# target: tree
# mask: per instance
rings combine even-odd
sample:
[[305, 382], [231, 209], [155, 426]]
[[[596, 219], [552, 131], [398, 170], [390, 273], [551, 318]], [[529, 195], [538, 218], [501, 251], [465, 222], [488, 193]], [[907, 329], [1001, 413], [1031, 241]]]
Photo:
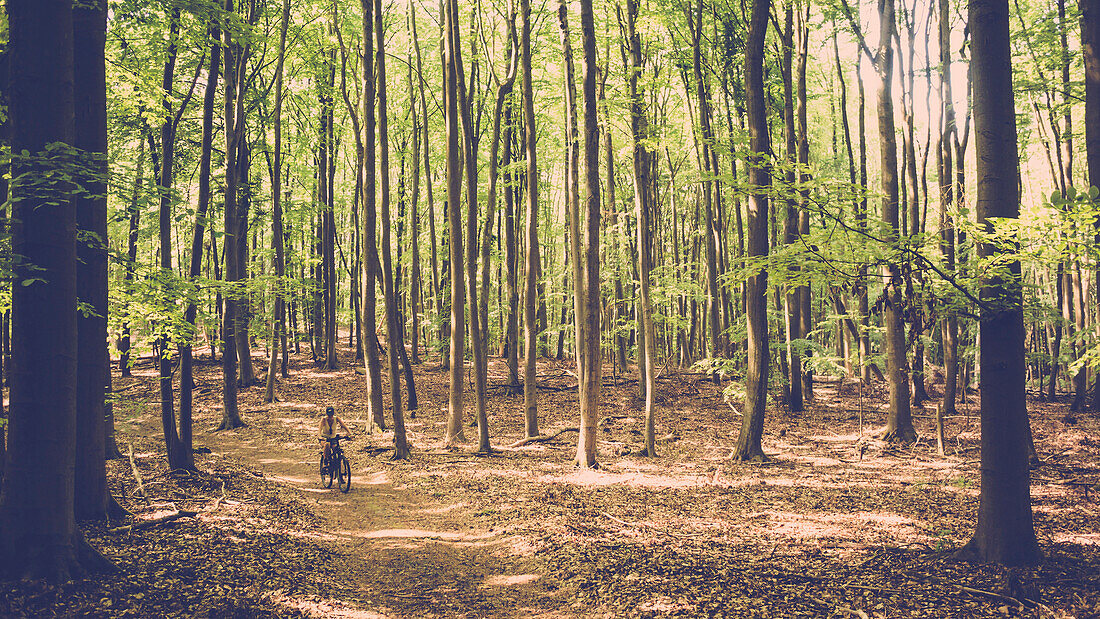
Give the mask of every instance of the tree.
[[[959, 553], [962, 558], [1012, 565], [1036, 563], [1040, 557], [1032, 520], [1028, 450], [1029, 431], [1026, 410], [1023, 307], [1020, 261], [990, 241], [979, 244], [980, 257], [1004, 262], [985, 270], [981, 283], [980, 361], [981, 413], [981, 487], [975, 535]], [[992, 218], [1019, 218], [1018, 159], [1007, 0], [969, 0], [978, 186], [976, 207], [978, 223], [986, 233], [994, 233]]]
[[14, 160], [10, 193], [14, 206], [13, 252], [21, 258], [16, 267], [17, 284], [12, 287], [12, 367], [8, 441], [0, 507], [0, 568], [6, 577], [40, 579], [55, 583], [67, 581], [84, 571], [78, 550], [82, 543], [74, 518], [74, 469], [76, 461], [77, 357], [72, 351], [77, 342], [76, 211], [72, 199], [75, 192], [68, 179], [74, 162], [70, 145], [75, 142], [74, 111], [74, 33], [71, 0], [13, 0], [7, 3], [10, 31], [11, 77], [9, 99], [12, 128], [12, 153], [30, 153]]
[[539, 265], [538, 214], [538, 174], [536, 140], [536, 120], [534, 112], [531, 55], [531, 8], [529, 0], [521, 0], [522, 25], [521, 30], [521, 54], [522, 94], [524, 115], [523, 138], [527, 156], [526, 177], [526, 211], [525, 234], [526, 249], [525, 264], [524, 323], [525, 360], [524, 365], [524, 400], [526, 433], [528, 437], [538, 436], [536, 371], [537, 337], [540, 330], [536, 317]]
[[[242, 279], [238, 247], [243, 241], [240, 237], [239, 216], [237, 209], [238, 195], [238, 179], [237, 154], [244, 138], [243, 121], [243, 94], [238, 94], [242, 81], [243, 55], [239, 45], [235, 44], [232, 28], [226, 27], [223, 32], [225, 164], [224, 222], [223, 251], [224, 255], [226, 291], [222, 326], [223, 352], [223, 417], [219, 429], [234, 429], [244, 425], [238, 410], [238, 380], [237, 337], [247, 337], [247, 333], [239, 332], [240, 291], [234, 285]], [[225, 12], [234, 14], [234, 0], [225, 0]]]
[[362, 296], [363, 300], [362, 335], [368, 384], [369, 412], [373, 424], [382, 429], [386, 427], [383, 406], [383, 396], [381, 384], [381, 367], [377, 335], [376, 294], [379, 272], [379, 265], [376, 230], [377, 226], [376, 165], [377, 148], [376, 127], [376, 86], [374, 68], [374, 0], [361, 0], [363, 53], [362, 68], [362, 90], [361, 99], [364, 136], [363, 178], [362, 185], [363, 196], [360, 202], [363, 210], [363, 269]]
[[464, 441], [463, 424], [465, 321], [465, 287], [463, 283], [463, 246], [460, 205], [462, 180], [462, 161], [460, 152], [463, 136], [460, 132], [459, 111], [460, 102], [458, 69], [460, 65], [458, 36], [459, 28], [456, 2], [445, 0], [443, 58], [445, 65], [444, 93], [447, 141], [447, 214], [451, 299], [449, 363], [450, 367], [449, 401], [446, 440], [448, 444]]
[[639, 335], [639, 365], [643, 367], [645, 407], [646, 411], [645, 453], [655, 457], [655, 435], [656, 349], [658, 345], [653, 322], [651, 293], [652, 261], [652, 227], [653, 199], [651, 179], [653, 154], [646, 144], [650, 137], [650, 130], [645, 106], [646, 96], [640, 81], [644, 67], [641, 42], [636, 29], [638, 8], [636, 0], [628, 0], [625, 23], [624, 44], [629, 62], [627, 66], [630, 102], [630, 111], [633, 146], [634, 196], [637, 223], [637, 233], [639, 289], [638, 313], [641, 327]]
[[275, 79], [274, 138], [274, 152], [272, 170], [272, 200], [273, 204], [272, 237], [275, 253], [275, 304], [273, 312], [271, 346], [264, 400], [267, 404], [275, 402], [276, 362], [278, 351], [282, 349], [284, 362], [282, 368], [283, 375], [287, 375], [286, 354], [285, 296], [283, 292], [285, 273], [284, 227], [282, 199], [282, 111], [284, 95], [283, 81], [286, 52], [286, 41], [290, 15], [290, 0], [283, 0], [282, 13], [280, 25], [279, 48]]
[[77, 242], [77, 297], [86, 307], [77, 311], [77, 377], [75, 510], [77, 519], [101, 519], [107, 517], [108, 495], [105, 464], [105, 409], [109, 358], [106, 348], [108, 304], [107, 259], [107, 99], [104, 58], [107, 14], [105, 0], [95, 1], [73, 6], [74, 56], [75, 146], [81, 150], [87, 174], [83, 182], [85, 192], [73, 198], [80, 238]]
[[[601, 382], [602, 359], [600, 353], [600, 253], [601, 207], [599, 153], [600, 147], [597, 108], [596, 78], [598, 74], [595, 31], [592, 0], [580, 0], [583, 59], [583, 78], [585, 203], [583, 237], [579, 224], [580, 212], [574, 213], [571, 235], [574, 258], [574, 309], [581, 423], [578, 442], [577, 463], [580, 467], [589, 468], [596, 466], [596, 427], [599, 420], [599, 401]], [[647, 411], [647, 436], [653, 436], [652, 406]], [[647, 439], [647, 447], [652, 446], [652, 440]]]
[[[382, 263], [387, 330], [389, 376], [395, 447], [394, 459], [406, 459], [409, 454], [402, 407], [399, 370], [399, 361], [404, 354], [404, 347], [399, 316], [398, 301], [395, 288], [391, 249], [389, 136], [387, 106], [385, 33], [381, 0], [375, 0], [374, 16], [376, 41], [377, 101], [379, 140], [381, 147], [380, 167], [381, 175]], [[406, 368], [409, 362], [405, 359]]]
[[[770, 189], [770, 170], [768, 164], [771, 150], [764, 97], [764, 45], [770, 8], [770, 0], [754, 0], [745, 50], [745, 91], [747, 99], [747, 112], [752, 158], [749, 175], [751, 189], [747, 212], [747, 253], [749, 257], [767, 256], [768, 252], [768, 193]], [[745, 290], [748, 331], [748, 362], [745, 380], [745, 401], [742, 424], [733, 457], [741, 461], [765, 459], [761, 444], [766, 403], [769, 363], [767, 317], [767, 271], [761, 268], [747, 277]]]

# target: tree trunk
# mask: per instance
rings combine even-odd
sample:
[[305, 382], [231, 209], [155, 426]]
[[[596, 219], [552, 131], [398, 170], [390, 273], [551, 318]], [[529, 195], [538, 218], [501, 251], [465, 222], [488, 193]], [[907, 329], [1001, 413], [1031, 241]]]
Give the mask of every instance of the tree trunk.
[[459, 94], [458, 57], [459, 52], [458, 39], [459, 26], [456, 5], [450, 0], [445, 0], [444, 31], [444, 81], [447, 142], [447, 212], [451, 294], [450, 337], [449, 357], [450, 371], [449, 400], [446, 440], [448, 445], [465, 441], [463, 430], [464, 393], [465, 289], [463, 282], [463, 246], [460, 205], [462, 181], [461, 155], [460, 150], [463, 138], [459, 124], [459, 109], [460, 105]]
[[[940, 199], [940, 246], [947, 272], [952, 273], [955, 268], [955, 235], [952, 208], [954, 204], [953, 179], [953, 139], [956, 129], [951, 80], [950, 17], [948, 0], [939, 0], [938, 8], [941, 73], [942, 129], [939, 146], [937, 150]], [[954, 415], [957, 396], [958, 370], [958, 318], [954, 311], [948, 310], [941, 324], [941, 332], [945, 379], [942, 405], [937, 410], [937, 416]]]
[[284, 229], [282, 203], [282, 175], [281, 171], [282, 155], [282, 109], [284, 93], [283, 86], [287, 31], [289, 26], [290, 0], [283, 0], [280, 28], [280, 38], [275, 80], [275, 100], [273, 117], [274, 133], [274, 152], [272, 170], [272, 191], [273, 213], [272, 226], [276, 282], [274, 286], [275, 302], [272, 322], [271, 351], [269, 360], [264, 403], [275, 403], [276, 365], [279, 348], [286, 349], [285, 298], [283, 293], [285, 273]]
[[[959, 553], [964, 557], [1010, 565], [1032, 564], [1041, 559], [1033, 527], [1027, 447], [1028, 428], [1026, 404], [1023, 311], [1019, 260], [1012, 259], [1007, 265], [986, 272], [982, 279], [981, 297], [986, 305], [981, 310], [980, 386], [981, 390], [981, 490], [975, 535]], [[1017, 218], [1019, 214], [1018, 163], [1007, 0], [971, 0], [969, 7], [974, 93], [973, 98], [977, 156], [978, 194], [976, 210], [978, 224], [991, 233], [990, 218]], [[978, 246], [982, 258], [994, 257], [998, 252], [991, 243]]]
[[13, 164], [11, 193], [14, 205], [13, 251], [41, 270], [31, 273], [19, 268], [15, 273], [16, 280], [32, 279], [29, 285], [12, 285], [12, 373], [8, 445], [0, 504], [0, 567], [6, 578], [42, 579], [52, 583], [65, 583], [82, 572], [77, 548], [81, 537], [74, 520], [74, 475], [76, 440], [77, 358], [74, 349], [77, 343], [75, 210], [70, 200], [74, 189], [68, 184], [35, 182], [57, 172], [56, 166], [70, 164], [58, 152], [45, 150], [52, 143], [74, 144], [73, 54], [74, 36], [71, 0], [13, 0], [6, 3], [10, 29], [11, 83], [18, 87], [9, 94], [13, 153], [30, 152], [40, 159], [17, 158]]
[[390, 197], [390, 174], [385, 49], [385, 31], [383, 21], [382, 0], [375, 0], [374, 14], [376, 43], [377, 97], [378, 137], [380, 148], [379, 168], [381, 197], [382, 263], [387, 331], [389, 377], [395, 448], [394, 459], [406, 459], [409, 455], [409, 448], [405, 429], [401, 395], [401, 385], [399, 373], [399, 359], [404, 346], [401, 335], [397, 295], [395, 286], [391, 244]]
[[363, 210], [363, 311], [362, 326], [369, 401], [369, 412], [372, 424], [382, 429], [386, 428], [381, 380], [381, 365], [377, 332], [376, 297], [379, 265], [377, 239], [376, 155], [377, 151], [375, 98], [376, 90], [374, 67], [374, 0], [361, 0], [362, 12], [362, 38], [364, 49], [362, 72], [363, 77], [361, 100], [364, 130], [363, 195], [361, 202]]
[[[237, 354], [236, 337], [243, 335], [237, 333], [238, 292], [233, 288], [240, 279], [238, 243], [240, 242], [237, 206], [238, 181], [237, 174], [236, 155], [240, 142], [243, 138], [238, 121], [237, 102], [239, 47], [233, 41], [231, 32], [227, 29], [223, 34], [224, 90], [224, 119], [226, 143], [225, 158], [224, 231], [223, 249], [224, 259], [224, 279], [226, 286], [222, 331], [223, 349], [223, 416], [219, 429], [233, 429], [244, 425], [238, 410]], [[228, 13], [234, 11], [233, 0], [225, 0], [225, 8]]]
[[[752, 156], [749, 171], [750, 193], [746, 222], [747, 254], [750, 258], [766, 256], [768, 252], [768, 196], [771, 182], [768, 162], [771, 152], [765, 103], [764, 76], [764, 45], [771, 0], [754, 0], [745, 52], [745, 90], [747, 101], [747, 118]], [[744, 461], [766, 459], [761, 444], [765, 410], [769, 363], [767, 317], [767, 271], [760, 269], [748, 277], [746, 283], [746, 297], [748, 360], [745, 379], [745, 400], [742, 424], [732, 458]]]
[[83, 238], [77, 242], [77, 298], [90, 307], [91, 312], [78, 312], [77, 327], [75, 515], [77, 519], [102, 519], [107, 517], [108, 493], [105, 465], [105, 426], [106, 378], [109, 374], [106, 346], [108, 301], [107, 237], [107, 98], [105, 72], [106, 0], [74, 5], [73, 13], [75, 127], [75, 146], [83, 151], [94, 175], [81, 181], [87, 193], [73, 198], [77, 226]]
[[[124, 285], [128, 294], [133, 292], [133, 284], [137, 259], [139, 227], [141, 210], [139, 203], [144, 183], [145, 139], [140, 137], [137, 141], [139, 146], [133, 190], [128, 205], [129, 223], [127, 241], [127, 259], [125, 264]], [[120, 374], [124, 377], [132, 376], [131, 367], [132, 342], [128, 308], [127, 318], [123, 323], [119, 347], [120, 356], [119, 361]]]
[[[211, 45], [209, 66], [203, 104], [199, 169], [199, 182], [197, 212], [192, 234], [191, 251], [188, 275], [191, 285], [197, 286], [197, 280], [201, 273], [203, 251], [206, 232], [206, 221], [210, 200], [214, 112], [221, 54], [221, 46]], [[192, 431], [194, 382], [193, 375], [193, 360], [194, 328], [197, 322], [197, 306], [193, 299], [188, 301], [185, 311], [185, 319], [193, 329], [192, 337], [180, 345], [180, 436], [185, 458], [194, 466]], [[220, 40], [220, 33], [216, 27], [210, 27], [210, 41]]]
[[527, 437], [538, 436], [536, 368], [537, 342], [539, 327], [536, 318], [539, 266], [538, 214], [538, 190], [539, 180], [536, 153], [536, 131], [533, 98], [531, 55], [531, 11], [530, 0], [521, 0], [522, 27], [521, 40], [521, 52], [524, 118], [524, 142], [527, 156], [526, 179], [526, 249], [524, 311], [525, 355], [524, 388], [525, 427]]
[[[911, 419], [904, 324], [903, 273], [897, 260], [889, 262], [883, 272], [886, 288], [883, 298], [883, 318], [889, 400], [888, 421], [883, 433], [883, 439], [892, 442], [911, 443], [917, 438]], [[894, 108], [892, 96], [893, 66], [893, 41], [895, 26], [894, 0], [883, 0], [881, 18], [880, 43], [875, 64], [881, 81], [877, 104], [881, 158], [880, 164], [883, 199], [882, 211], [891, 243], [899, 244], [901, 231], [899, 214], [897, 149], [894, 125]]]
[[[793, 189], [798, 179], [796, 170], [798, 143], [795, 125], [795, 112], [793, 86], [794, 13], [792, 0], [785, 2], [784, 17], [782, 77], [783, 85], [783, 115], [786, 152], [786, 179], [789, 189], [784, 201], [786, 205], [783, 223], [783, 243], [789, 246], [798, 243], [799, 225], [799, 200]], [[787, 403], [791, 412], [803, 412], [802, 370], [801, 355], [794, 340], [801, 339], [801, 305], [799, 297], [799, 287], [788, 284], [784, 296], [784, 314], [786, 330], [787, 365], [788, 369]], [[795, 263], [789, 267], [795, 277], [800, 269]]]

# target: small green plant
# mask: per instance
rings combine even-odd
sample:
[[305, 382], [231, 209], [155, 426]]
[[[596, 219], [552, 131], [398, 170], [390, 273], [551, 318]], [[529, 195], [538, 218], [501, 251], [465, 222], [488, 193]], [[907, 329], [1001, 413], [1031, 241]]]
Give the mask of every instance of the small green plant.
[[949, 485], [959, 488], [970, 488], [972, 485], [972, 481], [968, 478], [963, 476], [959, 476], [961, 477], [954, 478], [949, 481]]
[[936, 531], [935, 534], [936, 540], [935, 551], [940, 552], [951, 550], [955, 547], [954, 542], [949, 538], [955, 534], [952, 529], [943, 528]]

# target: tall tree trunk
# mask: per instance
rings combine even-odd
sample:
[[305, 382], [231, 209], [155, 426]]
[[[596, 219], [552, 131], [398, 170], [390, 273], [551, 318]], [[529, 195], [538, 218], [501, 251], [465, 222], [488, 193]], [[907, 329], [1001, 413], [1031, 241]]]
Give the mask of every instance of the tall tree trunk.
[[77, 243], [77, 298], [90, 307], [91, 312], [78, 312], [77, 327], [75, 515], [79, 519], [102, 519], [107, 517], [108, 495], [105, 464], [105, 408], [109, 358], [106, 350], [108, 309], [107, 256], [107, 107], [104, 57], [107, 13], [105, 0], [97, 0], [73, 6], [74, 94], [76, 115], [74, 144], [88, 158], [85, 162], [94, 174], [82, 182], [86, 193], [73, 198], [77, 226], [83, 236]]
[[[745, 90], [747, 101], [747, 121], [750, 138], [751, 159], [749, 170], [750, 194], [747, 212], [747, 253], [750, 258], [768, 255], [768, 194], [770, 190], [770, 172], [768, 162], [771, 152], [764, 96], [764, 45], [771, 0], [754, 0], [745, 52]], [[746, 283], [746, 302], [748, 346], [748, 362], [745, 379], [746, 393], [742, 424], [733, 457], [741, 461], [766, 459], [761, 444], [765, 409], [769, 362], [767, 318], [767, 271], [760, 269], [748, 277]]]
[[[127, 257], [125, 265], [124, 283], [127, 294], [132, 294], [137, 258], [139, 229], [141, 210], [139, 204], [144, 183], [145, 139], [142, 137], [137, 140], [139, 147], [136, 165], [136, 171], [133, 189], [128, 205], [129, 223], [127, 241]], [[132, 341], [130, 319], [129, 321], [130, 309], [126, 308], [127, 317], [123, 324], [119, 347], [120, 356], [119, 365], [121, 375], [127, 377], [132, 375], [131, 368]]]
[[382, 278], [385, 300], [387, 331], [389, 377], [395, 448], [394, 459], [405, 459], [410, 455], [404, 422], [399, 371], [399, 360], [404, 347], [402, 339], [391, 246], [390, 195], [390, 174], [385, 49], [385, 32], [383, 20], [382, 0], [376, 0], [374, 13], [376, 44], [377, 97], [378, 137], [380, 147], [379, 168], [380, 175], [382, 234]]
[[[959, 554], [982, 561], [1013, 565], [1034, 563], [1041, 559], [1033, 527], [1027, 445], [1028, 427], [1026, 406], [1023, 305], [1019, 259], [1011, 259], [1006, 265], [987, 271], [982, 278], [981, 297], [985, 304], [981, 311], [980, 381], [981, 385], [981, 489], [975, 535]], [[974, 93], [973, 98], [977, 156], [978, 193], [976, 209], [978, 224], [991, 233], [990, 218], [1017, 218], [1019, 214], [1018, 161], [1007, 0], [971, 0], [969, 7]], [[991, 258], [1000, 252], [991, 243], [978, 246], [980, 257]]]
[[[1085, 68], [1085, 132], [1086, 154], [1089, 184], [1093, 187], [1100, 187], [1100, 0], [1080, 0], [1081, 16], [1081, 37]], [[1093, 407], [1100, 405], [1100, 399], [1094, 389]], [[1100, 291], [1100, 275], [1097, 275], [1096, 290]], [[1100, 230], [1097, 230], [1096, 242], [1100, 245]], [[1095, 384], [1100, 385], [1100, 380]]]
[[[904, 279], [899, 261], [890, 261], [883, 271], [886, 288], [883, 297], [883, 318], [889, 399], [888, 419], [882, 438], [892, 442], [910, 443], [917, 438], [911, 419], [905, 333], [903, 321], [904, 305], [903, 293]], [[884, 0], [881, 4], [880, 41], [876, 61], [876, 70], [880, 78], [877, 106], [881, 157], [880, 165], [883, 200], [882, 213], [892, 245], [900, 243], [899, 201], [897, 152], [892, 91], [894, 69], [892, 44], [895, 30], [894, 0]]]
[[539, 181], [536, 152], [536, 131], [533, 98], [531, 55], [531, 11], [530, 0], [521, 0], [522, 27], [521, 34], [521, 66], [523, 93], [524, 123], [523, 140], [527, 154], [526, 181], [526, 219], [525, 226], [526, 239], [524, 314], [524, 334], [525, 345], [524, 386], [525, 428], [527, 437], [538, 436], [536, 368], [537, 344], [539, 325], [536, 321], [538, 282], [540, 274], [538, 228], [538, 189]]
[[[167, 286], [174, 276], [172, 264], [172, 189], [174, 173], [175, 125], [170, 100], [175, 88], [174, 81], [178, 48], [180, 9], [176, 7], [170, 17], [170, 30], [166, 61], [163, 68], [161, 97], [163, 118], [160, 129], [160, 155], [161, 162], [159, 178], [159, 247], [161, 272]], [[183, 450], [177, 432], [174, 400], [172, 388], [172, 360], [168, 349], [169, 337], [169, 325], [161, 325], [156, 347], [158, 351], [159, 385], [161, 404], [161, 419], [169, 466], [172, 470], [185, 467]]]
[[[653, 209], [650, 176], [653, 166], [651, 160], [654, 154], [645, 143], [651, 138], [647, 113], [645, 108], [646, 94], [640, 80], [644, 65], [641, 41], [636, 28], [638, 5], [637, 0], [627, 0], [625, 44], [627, 48], [627, 67], [633, 147], [633, 162], [639, 283], [639, 366], [643, 368], [646, 421], [644, 439], [646, 456], [656, 456], [655, 441], [656, 352], [657, 346], [652, 314], [653, 310], [650, 283], [652, 268], [652, 217]], [[595, 442], [595, 429], [593, 425], [591, 441]]]
[[376, 231], [377, 227], [376, 162], [377, 147], [376, 128], [376, 87], [374, 67], [374, 0], [361, 0], [362, 12], [362, 38], [364, 48], [362, 70], [363, 75], [361, 100], [364, 130], [363, 195], [361, 202], [363, 209], [363, 315], [362, 326], [369, 401], [369, 413], [373, 424], [382, 429], [386, 429], [381, 381], [381, 365], [377, 332], [376, 298], [379, 264]]
[[[789, 188], [784, 201], [786, 205], [783, 223], [783, 242], [787, 245], [793, 245], [798, 242], [799, 226], [799, 199], [793, 188], [798, 179], [796, 167], [797, 162], [798, 138], [796, 131], [793, 80], [794, 21], [793, 0], [786, 0], [784, 12], [784, 28], [782, 45], [783, 115], [784, 120], [786, 181]], [[784, 312], [786, 331], [787, 364], [788, 372], [787, 401], [790, 412], [801, 412], [804, 408], [803, 403], [801, 354], [793, 341], [801, 338], [801, 304], [799, 298], [799, 287], [788, 284], [784, 297]], [[796, 272], [801, 269], [792, 263], [790, 270]]]
[[[222, 331], [223, 351], [223, 416], [219, 429], [233, 429], [244, 425], [238, 410], [237, 351], [236, 337], [246, 335], [237, 333], [238, 293], [234, 287], [241, 278], [238, 245], [242, 241], [239, 237], [239, 221], [237, 203], [238, 185], [236, 154], [243, 137], [238, 117], [237, 94], [239, 75], [239, 46], [234, 43], [231, 29], [223, 32], [224, 90], [224, 119], [226, 143], [225, 154], [224, 236], [223, 244], [224, 264], [224, 279], [226, 286]], [[225, 0], [225, 10], [232, 13], [234, 9], [233, 0]]]
[[[583, 59], [582, 83], [584, 118], [583, 132], [585, 137], [584, 147], [585, 199], [583, 238], [582, 251], [576, 252], [574, 278], [580, 413], [581, 420], [576, 464], [583, 467], [596, 466], [596, 429], [599, 419], [599, 406], [602, 366], [600, 351], [601, 334], [600, 261], [601, 208], [599, 154], [600, 149], [596, 83], [598, 73], [595, 30], [592, 0], [580, 0]], [[652, 435], [654, 423], [652, 415], [647, 415], [647, 435]]]
[[446, 441], [449, 445], [466, 440], [463, 431], [464, 391], [465, 302], [465, 288], [463, 282], [463, 245], [460, 204], [462, 183], [461, 148], [463, 136], [460, 132], [459, 113], [460, 104], [458, 66], [459, 47], [457, 42], [459, 29], [457, 8], [451, 0], [445, 0], [444, 19], [444, 91], [447, 140], [447, 213], [451, 295], [450, 338], [449, 357], [450, 373], [449, 399]]
[[273, 212], [272, 227], [275, 269], [275, 299], [272, 323], [271, 350], [264, 399], [265, 403], [274, 403], [276, 399], [275, 389], [277, 357], [280, 347], [285, 351], [286, 347], [285, 302], [284, 289], [285, 267], [284, 230], [282, 200], [282, 109], [284, 93], [283, 86], [287, 31], [289, 26], [290, 0], [283, 0], [279, 44], [278, 58], [275, 75], [274, 111], [273, 115], [274, 135], [274, 150], [272, 170], [272, 192]]
[[13, 163], [11, 193], [14, 199], [13, 251], [41, 270], [32, 273], [20, 269], [14, 274], [18, 280], [34, 278], [29, 285], [12, 285], [12, 355], [15, 362], [12, 373], [8, 445], [0, 504], [0, 568], [6, 578], [43, 579], [52, 583], [63, 583], [82, 573], [78, 551], [80, 536], [74, 520], [74, 473], [76, 440], [77, 358], [73, 351], [77, 341], [75, 219], [70, 185], [35, 182], [52, 176], [64, 162], [56, 152], [46, 152], [47, 146], [56, 143], [74, 144], [73, 54], [74, 36], [71, 0], [13, 0], [6, 3], [10, 29], [11, 83], [20, 86], [10, 93], [9, 108], [13, 130], [12, 153], [35, 153], [37, 161], [20, 157]]
[[[221, 54], [220, 45], [210, 45], [210, 58], [203, 104], [200, 152], [198, 201], [195, 223], [192, 233], [191, 252], [188, 273], [189, 281], [194, 287], [201, 272], [206, 226], [206, 221], [210, 200], [214, 112]], [[192, 337], [180, 345], [180, 436], [185, 452], [184, 456], [193, 464], [192, 426], [194, 381], [193, 376], [193, 349], [197, 319], [197, 306], [193, 298], [188, 301], [185, 311], [185, 320], [192, 326]], [[220, 40], [220, 31], [215, 27], [210, 27], [209, 32], [211, 41]]]
[[[941, 77], [942, 125], [937, 157], [939, 162], [938, 169], [940, 200], [940, 246], [948, 274], [955, 270], [955, 235], [952, 209], [954, 205], [953, 178], [953, 139], [956, 127], [951, 78], [950, 13], [948, 0], [938, 0]], [[942, 405], [937, 410], [937, 416], [954, 415], [957, 396], [958, 372], [958, 341], [959, 335], [958, 318], [955, 312], [949, 310], [941, 323], [941, 332], [945, 379]]]

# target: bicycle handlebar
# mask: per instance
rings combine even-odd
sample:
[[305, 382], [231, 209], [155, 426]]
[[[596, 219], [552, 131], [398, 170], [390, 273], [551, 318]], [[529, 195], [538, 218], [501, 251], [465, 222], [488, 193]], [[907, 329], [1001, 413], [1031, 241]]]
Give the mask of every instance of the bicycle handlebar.
[[352, 435], [344, 436], [338, 435], [331, 438], [326, 438], [322, 437], [317, 440], [321, 442], [327, 441], [331, 443], [336, 443], [341, 440], [352, 440]]

